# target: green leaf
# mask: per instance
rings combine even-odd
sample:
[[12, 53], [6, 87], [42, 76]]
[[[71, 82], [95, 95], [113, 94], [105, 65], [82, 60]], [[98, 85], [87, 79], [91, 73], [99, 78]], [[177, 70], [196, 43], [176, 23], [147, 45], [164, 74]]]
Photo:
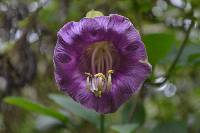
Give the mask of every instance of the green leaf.
[[154, 65], [163, 59], [168, 53], [171, 49], [173, 44], [175, 43], [175, 38], [173, 34], [163, 33], [151, 33], [153, 34], [148, 34], [144, 35], [143, 39], [146, 47], [150, 63]]
[[[192, 44], [188, 43], [186, 47], [185, 47], [177, 64], [177, 67], [182, 68], [194, 66], [198, 66], [200, 63], [200, 45], [194, 44]], [[161, 62], [164, 63], [168, 64], [168, 63], [173, 61], [175, 56], [176, 56], [177, 53], [179, 48], [174, 47], [172, 51], [170, 51], [169, 56], [168, 54], [167, 58], [163, 59], [165, 60]]]
[[146, 115], [145, 109], [143, 104], [142, 103], [138, 103], [135, 108], [135, 112], [134, 110], [133, 115], [131, 119], [131, 122], [136, 123], [140, 125], [143, 125], [145, 121]]
[[62, 123], [56, 119], [48, 116], [46, 116], [41, 115], [37, 117], [35, 123], [35, 128], [40, 131], [51, 130], [52, 130], [55, 126], [58, 131], [59, 129], [64, 127], [63, 123]]
[[99, 114], [91, 110], [84, 108], [79, 104], [75, 102], [70, 98], [63, 95], [54, 94], [50, 94], [49, 97], [51, 99], [56, 103], [60, 105], [62, 107], [73, 113], [83, 119], [96, 125], [98, 125], [98, 120]]
[[59, 120], [64, 123], [67, 123], [68, 119], [65, 115], [51, 108], [45, 107], [45, 106], [35, 102], [31, 101], [28, 99], [20, 97], [6, 97], [5, 99], [4, 97], [4, 102], [8, 103], [9, 104], [14, 105], [18, 107], [20, 107], [29, 111], [38, 113], [43, 115], [50, 116]]
[[136, 124], [125, 124], [121, 125], [115, 125], [111, 126], [111, 129], [119, 133], [131, 133], [137, 129], [138, 127], [138, 125]]
[[200, 53], [195, 53], [197, 54], [193, 54], [188, 57], [188, 61], [191, 65], [191, 63], [195, 64], [200, 63]]
[[185, 123], [183, 122], [176, 121], [172, 121], [170, 122], [161, 124], [154, 128], [151, 132], [152, 133], [187, 133], [187, 127]]
[[[125, 107], [122, 112], [123, 118], [123, 122], [128, 122], [130, 121], [131, 123], [138, 124], [138, 126], [140, 126], [144, 124], [146, 117], [146, 113], [145, 108], [143, 104], [144, 103], [139, 102], [139, 101], [133, 104], [132, 100], [131, 102], [127, 103]], [[134, 113], [133, 110], [133, 106], [134, 108]], [[138, 105], [133, 105], [136, 104]]]

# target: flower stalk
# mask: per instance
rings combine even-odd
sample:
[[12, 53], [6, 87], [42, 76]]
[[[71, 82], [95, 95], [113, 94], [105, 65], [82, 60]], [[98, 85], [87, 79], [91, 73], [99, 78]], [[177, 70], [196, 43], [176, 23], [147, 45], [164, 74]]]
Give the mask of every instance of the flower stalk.
[[100, 133], [105, 133], [105, 126], [104, 122], [105, 122], [104, 114], [101, 114], [100, 117]]

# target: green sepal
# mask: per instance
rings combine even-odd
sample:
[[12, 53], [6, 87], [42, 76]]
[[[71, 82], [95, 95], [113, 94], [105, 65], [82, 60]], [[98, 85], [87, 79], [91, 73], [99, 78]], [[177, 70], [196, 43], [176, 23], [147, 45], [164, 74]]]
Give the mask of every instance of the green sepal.
[[104, 16], [102, 12], [94, 10], [89, 10], [91, 11], [87, 12], [86, 17], [88, 18], [92, 18], [100, 16]]

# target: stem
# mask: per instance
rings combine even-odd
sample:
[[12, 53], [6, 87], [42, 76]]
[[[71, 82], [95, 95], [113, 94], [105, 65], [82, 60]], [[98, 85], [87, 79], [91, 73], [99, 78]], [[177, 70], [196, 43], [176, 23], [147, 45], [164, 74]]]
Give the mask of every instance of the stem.
[[180, 58], [181, 55], [186, 45], [189, 38], [190, 33], [193, 26], [194, 26], [194, 22], [193, 19], [187, 31], [186, 32], [185, 39], [184, 39], [180, 48], [178, 52], [176, 57], [175, 57], [174, 61], [169, 69], [167, 75], [166, 73], [166, 78], [169, 78], [175, 67]]
[[170, 67], [167, 72], [165, 78], [165, 80], [159, 83], [150, 83], [150, 85], [155, 86], [159, 86], [164, 84], [170, 77], [174, 70], [174, 69], [176, 66], [180, 58], [180, 55], [181, 57], [183, 51], [186, 46], [187, 42], [188, 41], [191, 30], [194, 25], [194, 21], [193, 19], [188, 29], [185, 34], [185, 37], [176, 56]]
[[104, 122], [104, 114], [101, 114], [100, 117], [100, 133], [105, 133]]

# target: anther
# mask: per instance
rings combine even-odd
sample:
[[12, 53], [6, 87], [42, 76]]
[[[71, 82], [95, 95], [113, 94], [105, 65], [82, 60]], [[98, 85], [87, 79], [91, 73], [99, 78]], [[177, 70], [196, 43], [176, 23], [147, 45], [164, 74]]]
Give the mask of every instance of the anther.
[[92, 74], [85, 72], [85, 75], [88, 77], [92, 77]]
[[103, 86], [106, 80], [106, 78], [104, 74], [103, 73], [100, 73], [96, 74], [93, 76], [97, 78], [97, 83], [98, 81], [97, 85], [98, 91], [98, 97], [102, 97], [101, 96], [103, 90]]
[[107, 74], [108, 73], [109, 74], [113, 74], [114, 72], [114, 70], [108, 70]]
[[87, 75], [86, 83], [86, 87], [87, 91], [90, 91], [90, 77], [91, 77], [93, 76], [89, 73], [85, 72], [86, 77]]
[[87, 90], [92, 92], [94, 93], [96, 97], [101, 97], [103, 92], [103, 91], [107, 90], [108, 91], [111, 89], [112, 85], [112, 77], [111, 75], [115, 72], [112, 70], [108, 70], [107, 72], [107, 76], [106, 76], [102, 73], [98, 73], [94, 75], [93, 75], [89, 73], [85, 73], [85, 74], [87, 77], [86, 82], [86, 86]]
[[106, 78], [104, 74], [102, 73], [98, 73], [94, 75], [94, 76], [98, 78], [99, 77], [104, 78], [102, 79], [106, 80]]
[[107, 74], [108, 72], [107, 83], [107, 91], [109, 91], [111, 89], [112, 85], [112, 79], [111, 74], [115, 73], [114, 72], [113, 70], [108, 70]]

